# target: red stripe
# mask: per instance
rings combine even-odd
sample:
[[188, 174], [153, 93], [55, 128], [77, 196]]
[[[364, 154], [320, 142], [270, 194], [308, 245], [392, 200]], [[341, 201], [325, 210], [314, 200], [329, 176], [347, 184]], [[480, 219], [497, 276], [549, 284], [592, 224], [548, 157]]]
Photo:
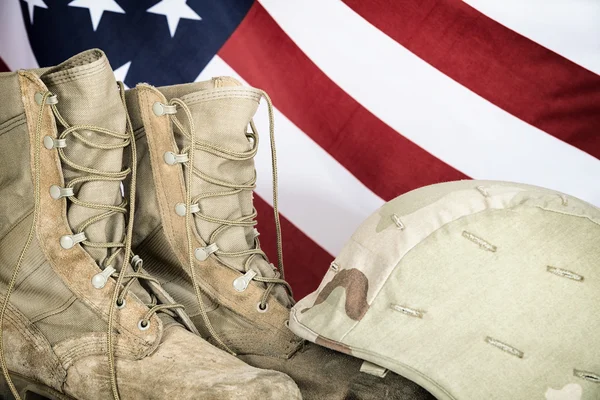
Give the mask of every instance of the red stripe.
[[[247, 81], [252, 85], [264, 89], [269, 93], [278, 109], [375, 193], [387, 201], [403, 193], [422, 186], [447, 180], [464, 179], [464, 175], [425, 151], [399, 134], [372, 114], [329, 79], [293, 42], [283, 31], [260, 4], [256, 1], [240, 25], [219, 52], [220, 56]], [[306, 162], [310, 162], [310, 155], [306, 154]]]
[[419, 57], [464, 86], [522, 120], [600, 159], [600, 76], [582, 67], [492, 20], [461, 1], [411, 0], [373, 0], [368, 2], [360, 0], [343, 0], [346, 4], [372, 24]]
[[[300, 299], [317, 289], [320, 282], [333, 258], [330, 254], [309, 238], [284, 217], [280, 216], [283, 236], [284, 260], [286, 279], [292, 286], [294, 290], [294, 298]], [[273, 208], [255, 193], [254, 204], [258, 212], [258, 216], [261, 245], [273, 263], [277, 263], [276, 237], [273, 216]]]

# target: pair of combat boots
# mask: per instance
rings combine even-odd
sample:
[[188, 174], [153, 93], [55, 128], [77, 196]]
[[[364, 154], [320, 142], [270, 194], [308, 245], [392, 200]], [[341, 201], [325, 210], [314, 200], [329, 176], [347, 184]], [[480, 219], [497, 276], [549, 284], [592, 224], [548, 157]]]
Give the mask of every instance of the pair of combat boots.
[[[258, 147], [258, 135], [251, 120], [262, 97], [268, 99], [263, 91], [242, 87], [233, 78], [215, 78], [210, 81], [158, 88], [143, 83], [128, 92], [115, 79], [105, 54], [92, 49], [51, 68], [0, 74], [0, 91], [3, 96], [0, 120], [0, 301], [2, 385], [4, 397], [34, 399], [234, 399], [429, 399], [429, 393], [392, 372], [383, 378], [360, 372], [362, 361], [301, 340], [288, 329], [289, 308], [294, 304], [289, 286], [281, 274], [281, 238], [276, 208], [280, 270], [275, 268], [260, 249], [252, 197], [256, 179], [253, 159]], [[275, 157], [271, 116], [271, 147]], [[276, 205], [276, 171], [274, 162], [275, 200]]]

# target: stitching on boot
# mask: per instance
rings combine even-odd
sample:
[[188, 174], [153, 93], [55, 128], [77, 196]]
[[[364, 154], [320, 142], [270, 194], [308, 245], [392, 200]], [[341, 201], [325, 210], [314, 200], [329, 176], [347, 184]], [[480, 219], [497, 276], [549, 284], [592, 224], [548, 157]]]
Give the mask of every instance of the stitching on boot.
[[[148, 95], [153, 93], [151, 89], [143, 88], [140, 92], [144, 95], [139, 97], [142, 103], [141, 107], [144, 111], [142, 115], [142, 120], [144, 125], [146, 125], [145, 122], [148, 122], [148, 127], [145, 126], [146, 130], [150, 129], [151, 135], [153, 130], [152, 123], [148, 115], [144, 116], [149, 108], [149, 105], [147, 97]], [[163, 185], [161, 172], [154, 173], [154, 169], [153, 171], [152, 177], [156, 180], [156, 191], [163, 190], [164, 185]], [[159, 207], [159, 213], [161, 218], [162, 224], [163, 229], [165, 229], [165, 225], [164, 221], [168, 221], [168, 215], [163, 215], [161, 204], [161, 196], [157, 196]], [[169, 223], [168, 225], [171, 237], [175, 238], [175, 232], [173, 228], [173, 224]], [[152, 169], [152, 165], [156, 165], [157, 161], [152, 159], [152, 152], [150, 149], [149, 154], [150, 152], [151, 167]], [[148, 145], [149, 149], [153, 146], [149, 140]], [[183, 168], [180, 166], [170, 166], [176, 168]], [[180, 182], [181, 185], [184, 182]], [[179, 174], [180, 176], [183, 174]]]
[[39, 350], [43, 350], [43, 347], [39, 344], [37, 339], [34, 334], [29, 331], [28, 329], [23, 327], [23, 322], [19, 318], [12, 315], [6, 312], [5, 316], [6, 320], [12, 323], [13, 327], [20, 333], [31, 341], [35, 348]]
[[[43, 78], [54, 84], [58, 84], [67, 82], [75, 80], [80, 77], [85, 76], [90, 76], [94, 75], [103, 71], [107, 68], [107, 62], [101, 62], [103, 63], [84, 65], [86, 66], [78, 66], [66, 67], [69, 68], [78, 68], [77, 72], [72, 70], [73, 69], [68, 69], [61, 71], [54, 72], [47, 75]], [[97, 60], [98, 62], [101, 58]]]
[[573, 373], [576, 377], [595, 383], [600, 384], [600, 375], [587, 371], [580, 370], [576, 369], [574, 369]]
[[135, 139], [138, 140], [145, 136], [146, 136], [145, 128], [143, 126], [134, 130]]
[[584, 282], [584, 278], [583, 276], [571, 271], [564, 269], [551, 266], [547, 266], [547, 271], [555, 275], [572, 280], [580, 282]]
[[16, 286], [20, 285], [26, 280], [33, 274], [37, 272], [39, 269], [45, 265], [47, 265], [47, 261], [46, 260], [42, 260], [37, 266], [26, 274], [24, 273], [17, 279]]
[[57, 308], [46, 312], [36, 316], [31, 319], [31, 323], [36, 323], [44, 319], [60, 313], [68, 309], [76, 300], [76, 296], [72, 296], [60, 306]]
[[467, 231], [463, 231], [462, 236], [476, 244], [481, 248], [487, 251], [494, 252], [496, 252], [497, 248], [497, 247], [488, 242], [481, 238]]
[[[52, 349], [51, 345], [48, 343], [45, 337], [37, 327], [29, 322], [27, 318], [17, 309], [13, 306], [9, 304], [5, 315], [6, 321], [12, 323], [14, 328], [32, 343], [35, 348], [41, 352], [45, 352], [50, 349]], [[51, 366], [51, 372], [55, 380], [62, 381], [66, 373], [55, 354], [51, 351], [51, 356], [56, 362], [54, 366]], [[0, 300], [3, 300], [4, 296], [0, 295]]]
[[392, 303], [390, 306], [393, 310], [400, 312], [409, 316], [418, 318], [422, 319], [425, 313], [425, 311], [420, 310], [411, 308], [404, 306]]
[[26, 123], [26, 117], [24, 113], [21, 114], [9, 119], [0, 125], [0, 136], [11, 131], [13, 129]]
[[33, 214], [33, 210], [27, 211], [24, 215], [17, 219], [13, 225], [9, 227], [9, 229], [4, 233], [0, 232], [1, 235], [2, 233], [2, 237], [0, 240], [0, 245], [4, 239], [18, 226], [26, 219]]
[[488, 336], [485, 340], [488, 343], [494, 346], [507, 353], [522, 359], [524, 357], [524, 353], [521, 351], [507, 344], [496, 339], [492, 338]]
[[[194, 105], [202, 102], [221, 99], [225, 99], [238, 98], [254, 100], [258, 102], [261, 98], [257, 94], [231, 91], [227, 93], [216, 93], [206, 94], [204, 93], [196, 95], [198, 96], [190, 95], [184, 96], [186, 103], [190, 105]], [[220, 89], [223, 90], [224, 88]]]
[[[176, 173], [161, 167], [159, 150], [167, 143], [174, 144], [174, 139], [171, 129], [166, 126], [171, 122], [156, 120], [151, 114], [150, 107], [143, 104], [151, 102], [156, 95], [160, 97], [161, 93], [155, 93], [153, 89], [141, 86], [139, 98], [141, 105], [143, 121], [146, 127], [146, 135], [150, 140], [148, 141], [150, 150], [152, 170], [154, 176], [155, 190], [159, 205], [160, 216], [163, 223], [163, 231], [169, 244], [177, 256], [180, 263], [185, 263], [186, 247], [184, 241], [177, 239], [182, 236], [183, 230], [178, 230], [183, 221], [173, 213], [172, 208], [168, 203], [172, 198], [179, 197], [178, 201], [183, 198], [184, 176], [181, 165], [177, 167]], [[203, 292], [209, 297], [230, 308], [239, 307], [240, 311], [253, 313], [257, 303], [249, 300], [254, 297], [257, 302], [263, 291], [251, 285], [243, 297], [235, 294], [235, 298], [228, 293], [222, 293], [222, 284], [220, 280], [224, 278], [234, 280], [238, 273], [226, 267], [219, 261], [210, 259], [203, 262], [195, 262], [196, 267], [201, 266], [207, 270], [208, 279], [199, 282]], [[256, 317], [257, 323], [273, 327], [281, 331], [287, 330], [282, 324], [273, 325], [269, 316], [262, 316]], [[289, 316], [289, 311], [277, 302], [274, 302], [274, 306], [282, 315]], [[204, 245], [201, 237], [194, 232], [194, 243]], [[189, 277], [189, 267], [183, 270]], [[153, 132], [158, 129], [162, 129], [162, 132]], [[163, 172], [165, 177], [160, 177]]]
[[[21, 99], [24, 105], [26, 118], [29, 114], [33, 114], [36, 110], [31, 108], [29, 96], [31, 90], [39, 90], [43, 91], [47, 89], [43, 81], [39, 78], [28, 71], [20, 70], [18, 73], [21, 80], [20, 85]], [[136, 345], [140, 346], [140, 354], [147, 351], [154, 345], [158, 345], [155, 339], [155, 343], [147, 341], [146, 339], [137, 337], [137, 331], [122, 324], [117, 325], [121, 330], [121, 332], [126, 334], [128, 339]], [[68, 285], [71, 292], [74, 294], [93, 310], [103, 316], [108, 315], [108, 313], [105, 314], [102, 308], [97, 305], [80, 291], [73, 287]], [[40, 240], [40, 247], [46, 256], [46, 259], [51, 263], [58, 264], [57, 259], [50, 254]], [[39, 223], [36, 229], [36, 237], [39, 241]], [[56, 136], [56, 129], [54, 125], [49, 128]], [[29, 166], [30, 170], [33, 167]], [[50, 117], [53, 118], [52, 114]], [[131, 295], [135, 297], [132, 293]]]
[[[36, 349], [41, 352], [47, 352], [52, 349], [49, 343], [44, 343], [44, 345], [40, 344], [40, 339], [35, 335], [29, 329], [21, 327], [20, 323], [23, 321], [20, 321], [9, 313], [5, 314], [6, 321], [12, 323], [13, 327], [27, 339], [31, 342]], [[51, 357], [56, 361], [55, 365], [49, 366], [52, 378], [58, 382], [62, 382], [66, 374], [66, 370], [63, 368], [55, 354], [52, 353]], [[30, 329], [35, 327], [32, 324]]]
[[72, 58], [67, 60], [59, 66], [66, 68], [72, 68], [85, 65], [97, 61], [101, 58], [104, 53], [98, 49], [90, 49], [82, 53], [76, 58]]
[[[63, 365], [68, 367], [78, 359], [84, 357], [94, 355], [104, 355], [106, 352], [105, 339], [91, 338], [92, 342], [81, 343], [70, 347], [67, 351], [60, 355], [60, 359]], [[136, 353], [131, 351], [129, 347], [118, 343], [115, 343], [115, 350], [121, 353], [130, 357], [137, 357]]]
[[237, 98], [246, 98], [252, 100], [259, 101], [261, 97], [258, 93], [255, 92], [250, 89], [241, 90], [238, 88], [232, 88], [226, 87], [224, 88], [218, 88], [219, 91], [215, 93], [215, 91], [204, 93], [202, 92], [189, 94], [183, 97], [188, 105], [191, 105], [206, 101], [219, 99], [236, 97]]
[[226, 82], [233, 83], [234, 85], [233, 87], [237, 86], [240, 87], [240, 82], [239, 82], [234, 78], [227, 76], [221, 76], [217, 77], [213, 77], [213, 82], [215, 86], [215, 88], [230, 87], [232, 86], [225, 86]]

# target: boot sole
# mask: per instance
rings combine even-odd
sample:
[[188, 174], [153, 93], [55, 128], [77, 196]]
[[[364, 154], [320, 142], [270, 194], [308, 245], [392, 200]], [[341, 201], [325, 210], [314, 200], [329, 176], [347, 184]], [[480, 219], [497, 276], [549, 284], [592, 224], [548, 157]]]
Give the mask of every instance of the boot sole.
[[[51, 388], [26, 378], [18, 374], [11, 372], [10, 375], [13, 382], [22, 400], [76, 400]], [[15, 398], [11, 392], [9, 387], [3, 375], [0, 372], [0, 400], [14, 400]]]

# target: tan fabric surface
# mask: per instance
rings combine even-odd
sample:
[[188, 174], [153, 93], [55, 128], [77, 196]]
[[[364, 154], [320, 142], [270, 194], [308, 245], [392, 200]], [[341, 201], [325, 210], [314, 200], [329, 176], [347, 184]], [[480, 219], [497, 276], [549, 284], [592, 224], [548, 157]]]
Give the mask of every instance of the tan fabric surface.
[[[297, 334], [314, 341], [323, 337], [347, 347], [352, 354], [391, 369], [420, 383], [440, 399], [549, 399], [590, 400], [599, 398], [600, 353], [598, 306], [600, 302], [600, 210], [571, 196], [531, 186], [492, 181], [464, 181], [443, 184], [417, 190], [388, 203], [366, 220], [335, 260], [339, 271], [329, 270], [318, 290], [301, 301], [292, 310], [291, 327]], [[368, 281], [368, 290], [357, 291], [347, 284], [336, 283], [337, 277], [350, 271]], [[366, 300], [369, 308], [364, 315], [354, 315], [346, 311]], [[576, 371], [586, 371], [591, 374], [585, 379]]]

